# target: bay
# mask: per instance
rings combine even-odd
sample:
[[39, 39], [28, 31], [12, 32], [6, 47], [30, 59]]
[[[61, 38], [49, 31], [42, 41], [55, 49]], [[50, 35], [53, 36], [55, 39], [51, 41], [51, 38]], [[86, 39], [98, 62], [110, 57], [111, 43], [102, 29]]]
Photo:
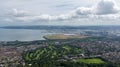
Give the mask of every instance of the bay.
[[43, 36], [47, 35], [54, 34], [53, 32], [49, 32], [46, 30], [36, 30], [22, 29], [0, 29], [0, 41], [16, 41], [14, 40], [22, 41], [26, 41], [39, 40], [44, 40]]

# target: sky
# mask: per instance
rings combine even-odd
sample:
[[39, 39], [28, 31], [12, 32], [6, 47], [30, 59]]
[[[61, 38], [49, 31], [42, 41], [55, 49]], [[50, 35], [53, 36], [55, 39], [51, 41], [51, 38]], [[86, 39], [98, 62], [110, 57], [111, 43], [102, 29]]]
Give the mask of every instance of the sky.
[[71, 26], [78, 25], [76, 26], [81, 25], [120, 25], [120, 0], [0, 0], [0, 26], [17, 25], [73, 25]]

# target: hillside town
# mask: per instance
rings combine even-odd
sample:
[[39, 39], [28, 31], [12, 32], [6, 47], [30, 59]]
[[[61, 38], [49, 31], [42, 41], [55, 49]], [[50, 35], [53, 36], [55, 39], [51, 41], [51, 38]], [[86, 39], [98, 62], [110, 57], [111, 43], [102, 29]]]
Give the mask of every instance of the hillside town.
[[43, 48], [41, 47], [46, 47], [50, 45], [71, 45], [76, 46], [82, 48], [83, 52], [84, 50], [83, 54], [74, 55], [70, 56], [68, 54], [68, 56], [66, 55], [62, 57], [63, 58], [58, 60], [61, 61], [66, 61], [66, 59], [75, 59], [80, 58], [95, 57], [99, 57], [109, 62], [115, 63], [119, 63], [120, 62], [119, 58], [120, 60], [120, 43], [119, 45], [120, 41], [120, 37], [91, 37], [87, 38], [78, 39], [62, 40], [46, 40], [30, 41], [12, 41], [8, 42], [2, 41], [0, 43], [0, 67], [5, 67], [3, 66], [11, 67], [15, 66], [16, 67], [15, 65], [19, 65], [20, 64], [24, 65], [25, 63], [23, 57], [22, 59], [22, 54], [27, 51], [38, 49]]

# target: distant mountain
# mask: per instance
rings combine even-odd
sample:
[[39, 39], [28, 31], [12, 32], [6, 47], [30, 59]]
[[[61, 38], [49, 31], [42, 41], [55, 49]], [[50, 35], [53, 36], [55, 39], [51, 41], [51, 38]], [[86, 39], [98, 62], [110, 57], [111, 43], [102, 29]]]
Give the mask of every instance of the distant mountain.
[[92, 29], [96, 30], [101, 29], [120, 29], [120, 26], [51, 26], [47, 25], [49, 26], [45, 25], [40, 25], [42, 26], [8, 26], [0, 27], [0, 28], [9, 29], [48, 29], [46, 30], [53, 29]]

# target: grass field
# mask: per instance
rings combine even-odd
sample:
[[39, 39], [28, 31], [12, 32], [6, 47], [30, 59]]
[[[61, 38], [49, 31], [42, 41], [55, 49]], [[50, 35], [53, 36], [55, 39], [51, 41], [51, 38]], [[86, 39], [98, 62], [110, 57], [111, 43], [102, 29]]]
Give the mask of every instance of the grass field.
[[104, 61], [98, 58], [94, 58], [90, 59], [78, 59], [77, 62], [89, 64], [101, 64], [106, 63]]
[[58, 34], [53, 34], [51, 35], [47, 35], [43, 37], [46, 39], [52, 40], [57, 39], [75, 39], [82, 38], [86, 38], [87, 36], [74, 35], [70, 35]]

